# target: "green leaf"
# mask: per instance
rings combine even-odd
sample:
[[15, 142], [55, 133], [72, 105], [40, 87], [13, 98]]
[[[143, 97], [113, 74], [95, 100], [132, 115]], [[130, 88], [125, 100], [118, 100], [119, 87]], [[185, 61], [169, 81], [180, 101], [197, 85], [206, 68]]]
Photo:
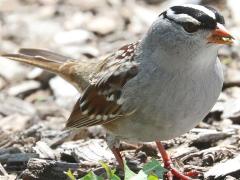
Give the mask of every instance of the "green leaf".
[[111, 170], [111, 169], [106, 163], [102, 162], [100, 162], [102, 166], [105, 170], [107, 174], [108, 179], [111, 180], [121, 180], [119, 176], [118, 178], [117, 174], [116, 176], [115, 173], [116, 170], [115, 169]]
[[124, 162], [124, 172], [125, 180], [129, 180], [133, 177], [137, 175], [132, 171], [130, 170], [125, 161]]
[[153, 160], [144, 165], [143, 169], [137, 174], [136, 174], [130, 170], [126, 163], [124, 164], [125, 174], [125, 180], [154, 180], [163, 179], [163, 175], [166, 170], [167, 172], [167, 170], [163, 168], [159, 162], [157, 160], [153, 159]]
[[115, 170], [112, 171], [109, 166], [105, 163], [104, 162], [100, 162], [102, 166], [105, 170], [107, 174], [108, 179], [112, 179], [112, 177], [114, 174]]
[[66, 172], [65, 173], [69, 178], [71, 180], [76, 180], [76, 179], [71, 170], [70, 169]]
[[110, 168], [106, 163], [102, 162], [100, 162], [102, 166], [105, 170], [107, 174], [108, 179], [112, 179], [111, 178], [113, 174], [112, 175], [112, 170]]
[[104, 178], [100, 176], [95, 175], [92, 171], [90, 172], [86, 175], [83, 177], [79, 179], [81, 180], [104, 180]]
[[154, 175], [155, 174], [150, 174], [149, 176], [148, 174], [147, 180], [159, 180], [158, 176]]
[[162, 166], [157, 160], [153, 159], [153, 160], [146, 164], [144, 166], [142, 170], [147, 174], [149, 175], [152, 174], [156, 174], [158, 178], [163, 179], [164, 172], [168, 171], [163, 167]]
[[125, 180], [148, 180], [148, 176], [145, 172], [141, 170], [142, 171], [138, 171], [140, 172], [134, 176], [128, 179], [126, 177]]

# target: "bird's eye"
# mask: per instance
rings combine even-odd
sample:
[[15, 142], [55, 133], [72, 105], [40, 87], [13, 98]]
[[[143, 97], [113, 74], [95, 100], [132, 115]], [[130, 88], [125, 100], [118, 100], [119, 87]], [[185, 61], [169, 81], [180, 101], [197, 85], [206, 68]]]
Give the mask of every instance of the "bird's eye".
[[189, 32], [187, 33], [192, 33], [196, 32], [199, 28], [199, 26], [192, 23], [186, 23], [182, 24], [182, 25], [185, 31]]

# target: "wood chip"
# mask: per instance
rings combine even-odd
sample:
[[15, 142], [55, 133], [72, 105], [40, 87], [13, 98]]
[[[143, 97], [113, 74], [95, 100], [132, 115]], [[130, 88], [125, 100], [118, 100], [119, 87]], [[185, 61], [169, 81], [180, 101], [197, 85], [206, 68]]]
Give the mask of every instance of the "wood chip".
[[8, 176], [8, 174], [6, 170], [4, 168], [0, 162], [0, 173], [5, 176]]
[[210, 170], [205, 173], [205, 178], [213, 178], [217, 180], [223, 179], [228, 175], [230, 175], [234, 177], [240, 178], [240, 155], [239, 155], [233, 159], [226, 161], [227, 162], [217, 164], [210, 169]]
[[58, 149], [58, 151], [63, 152], [67, 154], [71, 155], [75, 158], [76, 162], [82, 162], [86, 161], [98, 164], [99, 164], [100, 159], [102, 161], [112, 162], [116, 160], [115, 159], [112, 153], [108, 147], [105, 141], [100, 139], [92, 139], [87, 141], [81, 140], [73, 142], [67, 142], [61, 145]]
[[57, 159], [57, 155], [56, 154], [46, 143], [42, 141], [38, 141], [36, 144], [36, 146], [32, 148], [37, 152], [35, 153], [39, 154], [39, 157], [45, 159], [51, 159], [55, 160]]
[[70, 171], [75, 171], [79, 169], [80, 164], [76, 163], [68, 163], [64, 162], [47, 160], [39, 159], [33, 158], [35, 159], [30, 159], [28, 163], [27, 164], [27, 168], [22, 174], [20, 178], [25, 179], [35, 179], [48, 180], [52, 179], [61, 180], [66, 180], [67, 178], [66, 174], [63, 172], [67, 172], [70, 168], [72, 170]]

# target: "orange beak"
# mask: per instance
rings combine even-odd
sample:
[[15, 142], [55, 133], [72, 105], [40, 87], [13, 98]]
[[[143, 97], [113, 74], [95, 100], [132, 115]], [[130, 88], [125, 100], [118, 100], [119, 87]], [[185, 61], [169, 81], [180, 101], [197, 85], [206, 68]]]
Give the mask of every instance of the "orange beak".
[[230, 35], [230, 34], [223, 25], [219, 24], [218, 23], [216, 29], [212, 31], [210, 35], [209, 35], [207, 39], [208, 41], [208, 43], [223, 44], [227, 44], [229, 45], [233, 43], [234, 41], [234, 37]]

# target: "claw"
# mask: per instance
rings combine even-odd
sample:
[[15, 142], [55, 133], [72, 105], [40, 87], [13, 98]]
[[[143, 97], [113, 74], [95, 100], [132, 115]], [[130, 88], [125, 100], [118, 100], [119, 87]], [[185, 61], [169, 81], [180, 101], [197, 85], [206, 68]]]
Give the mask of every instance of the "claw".
[[194, 177], [198, 176], [199, 173], [196, 171], [191, 171], [184, 173], [179, 172], [176, 168], [173, 167], [173, 165], [172, 161], [160, 141], [156, 141], [156, 144], [161, 155], [164, 163], [164, 168], [168, 169], [169, 170], [166, 174], [167, 179], [169, 180], [173, 180], [175, 178], [179, 180], [191, 180], [193, 179], [189, 177]]

